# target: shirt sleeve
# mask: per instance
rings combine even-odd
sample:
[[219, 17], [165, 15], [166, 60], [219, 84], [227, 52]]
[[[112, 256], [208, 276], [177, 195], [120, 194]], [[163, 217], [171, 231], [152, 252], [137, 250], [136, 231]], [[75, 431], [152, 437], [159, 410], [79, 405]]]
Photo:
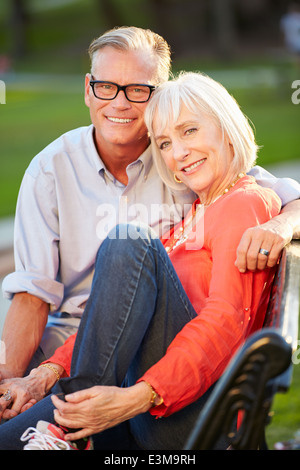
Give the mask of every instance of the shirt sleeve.
[[[253, 327], [258, 325], [258, 320], [255, 316], [260, 299], [270, 273], [268, 269], [254, 273], [248, 271], [242, 275], [235, 266], [236, 250], [242, 235], [248, 227], [263, 223], [273, 215], [277, 215], [280, 210], [280, 200], [271, 215], [262, 201], [258, 196], [247, 197], [235, 198], [234, 204], [220, 205], [218, 211], [212, 210], [209, 218], [207, 213], [205, 224], [209, 224], [208, 235], [208, 244], [212, 258], [212, 267], [209, 294], [205, 305], [201, 312], [181, 330], [172, 342], [163, 358], [148, 370], [140, 380], [144, 380], [151, 384], [158, 394], [164, 398], [164, 404], [151, 409], [150, 413], [157, 416], [168, 416], [198, 399], [221, 375], [235, 351], [242, 343]], [[191, 266], [191, 270], [196, 270], [197, 266]], [[263, 317], [260, 321], [262, 326]]]
[[55, 182], [51, 173], [46, 171], [40, 171], [32, 164], [26, 172], [21, 185], [17, 203], [14, 232], [15, 271], [5, 278], [2, 285], [3, 293], [6, 298], [12, 298], [15, 293], [22, 292], [27, 292], [50, 304], [50, 311], [57, 311], [63, 299], [64, 285], [58, 281], [59, 259], [59, 221], [55, 189]]
[[279, 178], [276, 177], [263, 168], [259, 166], [254, 166], [249, 172], [248, 174], [254, 177], [257, 183], [261, 186], [267, 188], [273, 189], [280, 198], [282, 202], [282, 206], [284, 206], [291, 201], [296, 200], [300, 198], [300, 185], [297, 181], [287, 177]]
[[59, 347], [51, 357], [42, 363], [52, 363], [60, 365], [63, 367], [67, 376], [70, 376], [71, 365], [72, 357], [74, 346], [76, 339], [77, 334], [73, 334], [67, 339], [63, 345]]

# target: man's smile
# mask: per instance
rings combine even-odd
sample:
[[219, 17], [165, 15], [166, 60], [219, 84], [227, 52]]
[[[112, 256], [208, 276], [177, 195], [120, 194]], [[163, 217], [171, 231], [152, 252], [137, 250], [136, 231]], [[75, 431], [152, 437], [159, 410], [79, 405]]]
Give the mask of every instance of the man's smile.
[[106, 118], [110, 121], [115, 123], [119, 123], [124, 124], [129, 123], [135, 120], [131, 118], [125, 118], [109, 117], [107, 116]]

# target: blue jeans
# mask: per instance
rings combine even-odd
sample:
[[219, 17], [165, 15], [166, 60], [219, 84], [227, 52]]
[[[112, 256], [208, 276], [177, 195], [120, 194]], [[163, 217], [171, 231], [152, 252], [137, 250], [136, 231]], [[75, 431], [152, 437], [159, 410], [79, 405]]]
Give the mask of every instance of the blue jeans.
[[[66, 393], [99, 385], [131, 386], [151, 366], [160, 359], [175, 336], [196, 314], [160, 241], [150, 228], [142, 226], [120, 225], [115, 228], [101, 245], [97, 256], [91, 294], [81, 321], [74, 349], [71, 370], [71, 377], [60, 380], [53, 389], [53, 393]], [[177, 450], [182, 449], [209, 392], [192, 404], [167, 418], [157, 419], [148, 413], [142, 414], [122, 425], [95, 436], [95, 447], [101, 449], [116, 449]], [[49, 396], [26, 412], [0, 426], [0, 449], [10, 448], [21, 448], [19, 438], [28, 426], [36, 426], [37, 421], [41, 419], [53, 422], [53, 406]], [[118, 440], [113, 436], [118, 432]], [[178, 381], [178, 388], [182, 385]]]

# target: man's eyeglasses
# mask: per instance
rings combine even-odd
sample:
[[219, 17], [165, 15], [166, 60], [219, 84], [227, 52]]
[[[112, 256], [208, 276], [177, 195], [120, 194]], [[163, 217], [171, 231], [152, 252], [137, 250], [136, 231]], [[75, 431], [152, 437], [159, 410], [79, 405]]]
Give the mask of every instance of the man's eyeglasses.
[[105, 81], [95, 80], [93, 76], [91, 81], [90, 79], [90, 86], [92, 87], [94, 95], [96, 98], [104, 100], [111, 100], [115, 99], [119, 92], [119, 91], [123, 90], [128, 101], [132, 102], [143, 103], [148, 101], [152, 93], [156, 87], [151, 85], [139, 84], [132, 84], [121, 86], [113, 82], [109, 82]]

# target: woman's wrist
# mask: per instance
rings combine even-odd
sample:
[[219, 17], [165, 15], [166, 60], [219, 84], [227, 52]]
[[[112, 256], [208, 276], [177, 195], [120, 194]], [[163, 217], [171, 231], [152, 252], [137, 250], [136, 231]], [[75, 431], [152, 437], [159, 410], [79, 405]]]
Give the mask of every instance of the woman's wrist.
[[59, 373], [57, 368], [52, 365], [48, 363], [44, 363], [46, 364], [42, 364], [37, 368], [45, 368], [53, 372], [56, 377], [56, 381], [59, 381], [61, 377]]
[[143, 386], [145, 400], [147, 404], [147, 410], [151, 409], [150, 408], [162, 405], [164, 401], [162, 397], [161, 397], [150, 383], [144, 380], [143, 380], [137, 383], [138, 386], [139, 384], [142, 388]]
[[47, 394], [50, 390], [58, 381], [64, 374], [65, 372], [63, 367], [57, 364], [51, 363], [44, 363], [46, 364], [42, 364], [32, 371], [31, 374], [38, 375], [39, 379], [44, 382], [44, 389]]
[[163, 399], [156, 391], [152, 386], [151, 384], [146, 381], [143, 382], [150, 388], [151, 394], [150, 403], [151, 407], [160, 406], [162, 403], [163, 405]]
[[153, 390], [151, 386], [143, 380], [138, 382], [134, 385], [127, 388], [123, 388], [122, 390], [127, 396], [126, 400], [129, 405], [131, 410], [133, 413], [132, 417], [138, 414], [146, 412], [150, 410], [154, 406], [154, 399]]

